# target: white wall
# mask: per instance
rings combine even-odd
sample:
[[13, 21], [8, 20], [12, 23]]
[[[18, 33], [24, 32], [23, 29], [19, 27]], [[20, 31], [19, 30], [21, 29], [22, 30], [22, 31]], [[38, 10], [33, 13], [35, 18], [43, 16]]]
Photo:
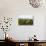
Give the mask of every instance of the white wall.
[[[42, 40], [46, 39], [45, 36], [46, 33], [45, 32], [46, 28], [45, 30], [46, 25], [45, 27], [45, 23], [44, 19], [45, 21], [46, 12], [46, 8], [33, 8], [27, 3], [29, 3], [28, 0], [0, 0], [0, 16], [7, 16], [5, 17], [9, 16], [7, 17], [13, 17], [13, 20], [11, 30], [8, 32], [11, 34], [15, 37], [16, 37], [16, 39], [23, 40], [27, 39], [26, 40], [30, 37], [31, 37], [35, 34], [36, 34], [38, 39], [41, 40]], [[30, 15], [34, 16], [34, 25], [32, 26], [18, 26], [17, 23], [17, 19], [19, 15]], [[0, 39], [2, 39], [2, 35], [1, 38]], [[25, 1], [26, 1], [26, 2], [25, 3]], [[0, 34], [1, 34], [1, 33], [0, 32]]]

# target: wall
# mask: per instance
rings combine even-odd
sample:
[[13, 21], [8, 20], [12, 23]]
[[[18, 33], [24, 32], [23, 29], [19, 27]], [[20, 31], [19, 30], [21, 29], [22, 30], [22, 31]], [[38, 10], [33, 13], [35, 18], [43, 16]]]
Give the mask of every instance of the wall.
[[[46, 12], [46, 8], [32, 8], [29, 4], [28, 0], [0, 0], [0, 16], [3, 17], [4, 16], [9, 17], [13, 17], [13, 20], [12, 25], [10, 31], [7, 31], [12, 35], [13, 35], [14, 38], [15, 36], [17, 40], [26, 40], [30, 37], [31, 37], [35, 34], [36, 34], [38, 39], [41, 40], [42, 40], [46, 39], [45, 36], [46, 33], [45, 32], [46, 28], [45, 30], [45, 20]], [[27, 15], [34, 16], [34, 25], [32, 26], [21, 26], [17, 25], [17, 20], [19, 15], [20, 16], [21, 15]], [[0, 35], [0, 39], [2, 39], [2, 35], [1, 37]], [[0, 34], [3, 35], [1, 34], [2, 32], [2, 30], [1, 32]], [[26, 1], [26, 2], [25, 3], [25, 1]]]

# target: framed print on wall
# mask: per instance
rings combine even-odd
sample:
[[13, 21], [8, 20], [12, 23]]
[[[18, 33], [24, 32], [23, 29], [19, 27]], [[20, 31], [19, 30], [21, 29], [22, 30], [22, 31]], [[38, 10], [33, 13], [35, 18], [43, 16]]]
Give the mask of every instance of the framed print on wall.
[[21, 15], [19, 16], [18, 17], [18, 25], [33, 25], [34, 23], [34, 16], [30, 15]]

